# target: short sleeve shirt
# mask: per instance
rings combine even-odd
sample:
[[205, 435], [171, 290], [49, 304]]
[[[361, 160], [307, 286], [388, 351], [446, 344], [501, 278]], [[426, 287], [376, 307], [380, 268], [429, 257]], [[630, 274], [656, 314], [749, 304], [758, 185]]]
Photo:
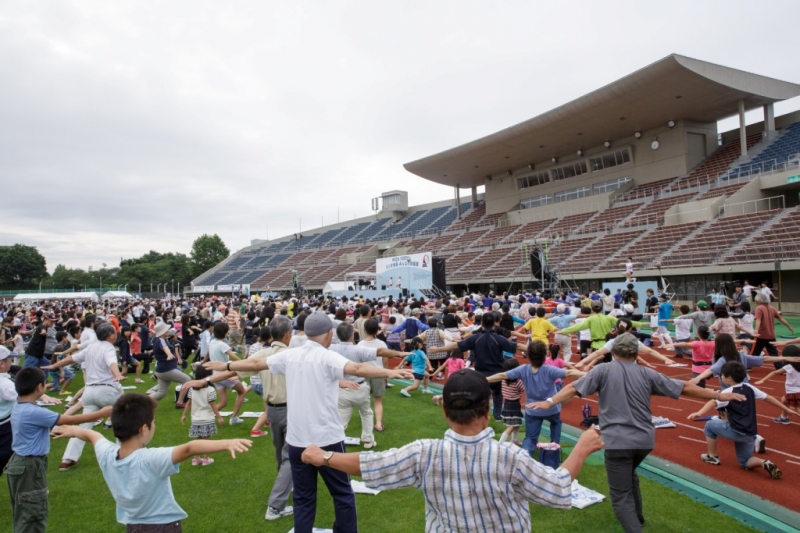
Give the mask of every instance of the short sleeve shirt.
[[758, 322], [758, 328], [757, 332], [762, 339], [775, 339], [776, 337], [774, 322], [778, 315], [778, 312], [773, 307], [765, 305], [758, 305], [755, 314], [755, 318]]
[[231, 348], [223, 341], [218, 339], [215, 339], [210, 342], [209, 347], [209, 357], [211, 361], [220, 361], [218, 362], [228, 363], [230, 359], [227, 353]]
[[118, 522], [124, 524], [166, 524], [184, 519], [188, 516], [177, 503], [174, 497], [169, 477], [179, 472], [179, 465], [172, 463], [173, 448], [143, 448], [134, 452], [123, 459], [118, 459], [120, 446], [102, 438], [95, 446], [95, 452], [100, 469], [116, 503], [116, 517]]
[[606, 449], [652, 449], [655, 444], [655, 429], [652, 423], [652, 415], [650, 407], [650, 399], [653, 394], [675, 398], [679, 397], [683, 389], [683, 382], [672, 379], [654, 370], [637, 365], [635, 361], [621, 361], [615, 358], [611, 363], [600, 365], [574, 383], [575, 388], [582, 397], [598, 392], [600, 409], [599, 420]]
[[21, 402], [14, 405], [11, 415], [12, 441], [12, 451], [21, 456], [45, 456], [49, 453], [50, 447], [49, 431], [58, 423], [59, 414], [29, 402]]
[[[566, 376], [565, 370], [554, 366], [544, 365], [540, 367], [536, 373], [533, 372], [531, 365], [521, 365], [506, 373], [508, 379], [520, 379], [524, 385], [526, 393], [526, 402], [531, 402], [542, 401], [553, 396], [557, 393], [556, 385], [556, 381], [562, 379]], [[526, 409], [526, 415], [540, 417], [545, 417], [558, 414], [561, 410], [561, 405], [557, 404], [548, 409]]]

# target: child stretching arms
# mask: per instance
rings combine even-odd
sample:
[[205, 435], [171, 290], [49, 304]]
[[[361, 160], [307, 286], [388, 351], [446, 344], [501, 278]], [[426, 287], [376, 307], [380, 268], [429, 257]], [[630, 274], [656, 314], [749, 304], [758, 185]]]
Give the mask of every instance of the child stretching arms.
[[157, 525], [169, 525], [172, 533], [181, 533], [180, 521], [188, 516], [175, 501], [169, 477], [179, 472], [178, 464], [194, 456], [229, 450], [234, 459], [236, 452], [246, 452], [252, 444], [251, 440], [237, 439], [213, 441], [209, 440], [196, 440], [179, 446], [167, 448], [147, 448], [155, 433], [154, 414], [157, 404], [151, 397], [140, 394], [124, 394], [115, 403], [111, 416], [114, 435], [120, 444], [112, 443], [101, 434], [92, 430], [68, 426], [56, 428], [53, 432], [57, 438], [77, 438], [93, 444], [101, 471], [117, 505], [116, 516], [119, 523], [126, 524], [126, 531], [137, 531], [137, 525], [144, 531], [161, 531]]
[[405, 368], [406, 362], [411, 363], [414, 383], [399, 392], [403, 397], [411, 397], [410, 392], [418, 389], [421, 382], [423, 383], [423, 393], [427, 393], [432, 394], [432, 391], [427, 387], [430, 379], [429, 373], [434, 371], [426, 355], [421, 349], [421, 342], [416, 337], [406, 341], [412, 353], [404, 359], [398, 367], [398, 369]]
[[[790, 363], [774, 371], [755, 383], [757, 385], [761, 385], [767, 381], [770, 377], [777, 375], [786, 375], [785, 388], [785, 394], [781, 399], [782, 403], [800, 414], [800, 363]], [[800, 355], [800, 348], [793, 345], [788, 345], [783, 351], [783, 355], [787, 357], [795, 357]], [[790, 424], [788, 417], [782, 414], [773, 420], [773, 422], [788, 425]]]
[[708, 453], [700, 455], [702, 461], [715, 465], [720, 465], [717, 449], [717, 438], [721, 437], [734, 441], [737, 460], [744, 470], [761, 467], [774, 479], [781, 478], [781, 472], [775, 464], [768, 460], [763, 460], [753, 456], [757, 430], [757, 417], [755, 399], [762, 399], [790, 414], [797, 414], [767, 394], [747, 383], [743, 383], [747, 377], [745, 366], [736, 360], [723, 364], [721, 372], [721, 381], [728, 387], [720, 393], [737, 393], [745, 396], [746, 400], [742, 402], [721, 402], [711, 399], [700, 411], [690, 414], [688, 418], [693, 420], [716, 408], [725, 412], [726, 418], [714, 418], [706, 423], [704, 430], [707, 439]]
[[12, 455], [5, 469], [11, 502], [13, 526], [13, 531], [46, 532], [48, 515], [47, 456], [50, 450], [49, 432], [56, 425], [66, 428], [68, 424], [79, 424], [99, 420], [111, 413], [111, 408], [107, 407], [94, 412], [76, 416], [62, 415], [36, 405], [36, 401], [43, 397], [46, 385], [46, 375], [39, 367], [27, 367], [20, 370], [16, 376], [14, 386], [18, 396], [10, 417], [12, 436]]
[[[526, 391], [520, 378], [502, 380], [501, 387], [503, 399], [502, 416], [506, 428], [499, 440], [501, 444], [509, 440], [517, 446], [522, 446], [518, 438], [519, 431], [522, 424], [523, 415], [521, 409], [521, 395]], [[509, 372], [519, 366], [519, 362], [514, 358], [504, 360], [503, 367], [503, 372]], [[551, 345], [557, 347], [557, 345]]]
[[[225, 421], [220, 415], [216, 404], [217, 396], [215, 388], [210, 386], [206, 378], [210, 376], [212, 372], [199, 365], [195, 372], [195, 379], [203, 382], [203, 386], [188, 391], [186, 404], [180, 423], [185, 424], [187, 412], [191, 410], [191, 425], [189, 431], [189, 437], [203, 440], [208, 439], [212, 436], [217, 434], [217, 428], [214, 422], [215, 417], [221, 426]], [[192, 460], [192, 466], [202, 465], [206, 467], [215, 461], [206, 454], [202, 457], [196, 455]]]

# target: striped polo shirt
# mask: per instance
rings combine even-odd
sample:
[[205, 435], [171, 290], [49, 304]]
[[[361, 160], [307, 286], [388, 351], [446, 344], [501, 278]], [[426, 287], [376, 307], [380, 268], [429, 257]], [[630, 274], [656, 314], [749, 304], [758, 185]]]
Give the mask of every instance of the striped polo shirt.
[[426, 532], [452, 531], [457, 532], [518, 532], [531, 530], [529, 501], [549, 507], [567, 509], [571, 507], [571, 475], [564, 467], [555, 470], [545, 466], [532, 459], [525, 450], [507, 443], [501, 444], [493, 439], [494, 432], [490, 427], [474, 436], [465, 436], [448, 429], [443, 439], [424, 439], [413, 442], [401, 448], [375, 453], [366, 452], [359, 455], [363, 481], [369, 488], [384, 490], [412, 487], [424, 490], [426, 506]]

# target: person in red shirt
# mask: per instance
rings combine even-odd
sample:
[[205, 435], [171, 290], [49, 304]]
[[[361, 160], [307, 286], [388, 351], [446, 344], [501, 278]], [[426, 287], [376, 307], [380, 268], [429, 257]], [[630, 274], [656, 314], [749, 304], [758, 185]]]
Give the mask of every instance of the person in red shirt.
[[[769, 297], [759, 293], [755, 298], [756, 305], [755, 318], [753, 328], [757, 335], [756, 341], [753, 345], [751, 355], [759, 356], [765, 348], [769, 356], [778, 356], [778, 351], [774, 344], [776, 338], [775, 325], [775, 320], [779, 321], [789, 329], [794, 335], [794, 329], [781, 315], [779, 311], [769, 305]], [[775, 368], [780, 368], [783, 364], [777, 363]]]

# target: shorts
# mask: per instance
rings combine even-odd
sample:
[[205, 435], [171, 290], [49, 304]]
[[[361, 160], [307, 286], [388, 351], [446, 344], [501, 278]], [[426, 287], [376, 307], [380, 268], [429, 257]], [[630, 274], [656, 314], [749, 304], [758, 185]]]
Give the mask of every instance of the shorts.
[[120, 357], [119, 360], [121, 364], [129, 365], [133, 366], [135, 360], [131, 354], [130, 354], [126, 357]]
[[373, 378], [366, 380], [369, 382], [370, 390], [370, 394], [375, 398], [381, 398], [385, 394], [386, 386], [386, 381], [382, 378]]
[[232, 389], [237, 386], [241, 382], [237, 380], [228, 379], [214, 383], [216, 390], [227, 389]]
[[580, 340], [579, 343], [579, 353], [582, 355], [588, 354], [588, 352], [591, 347], [591, 340]]
[[718, 437], [722, 437], [734, 442], [737, 460], [742, 468], [747, 468], [747, 463], [752, 456], [754, 452], [755, 435], [748, 435], [737, 431], [731, 428], [728, 421], [720, 419], [712, 419], [707, 422], [703, 431], [708, 438], [715, 439]]
[[788, 393], [785, 395], [786, 399], [786, 406], [797, 409], [796, 408], [800, 407], [800, 393]]
[[416, 380], [420, 381], [424, 380], [425, 376], [426, 375], [422, 374], [413, 373], [413, 378]]
[[202, 424], [191, 424], [189, 431], [189, 438], [207, 438], [217, 434], [217, 428], [214, 422]]

